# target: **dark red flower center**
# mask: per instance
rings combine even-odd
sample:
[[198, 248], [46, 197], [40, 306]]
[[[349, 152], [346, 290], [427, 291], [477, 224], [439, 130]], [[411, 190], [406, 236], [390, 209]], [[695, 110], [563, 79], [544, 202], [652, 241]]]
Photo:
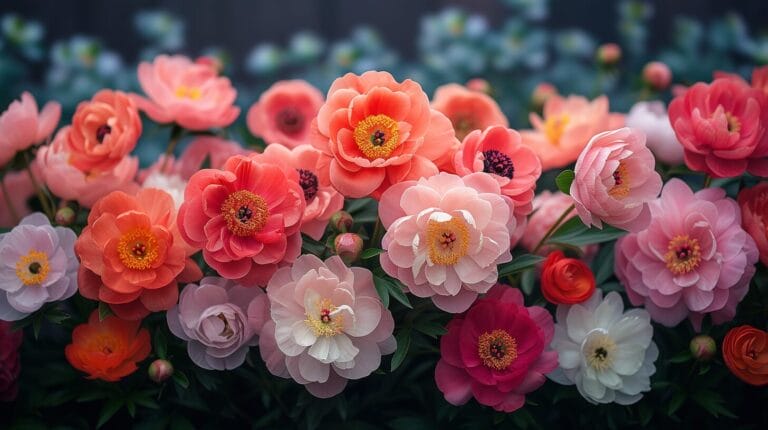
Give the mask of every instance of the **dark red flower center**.
[[510, 335], [506, 330], [497, 329], [490, 332], [485, 332], [481, 334], [478, 340], [478, 354], [481, 360], [486, 367], [497, 370], [503, 370], [510, 366], [518, 356], [516, 339]]
[[484, 167], [483, 172], [494, 174], [512, 179], [514, 176], [514, 166], [511, 158], [507, 155], [497, 150], [489, 150], [483, 152], [484, 158], [483, 163]]
[[106, 135], [110, 134], [112, 130], [110, 126], [106, 124], [102, 124], [96, 131], [96, 138], [99, 143], [102, 143]]
[[299, 133], [304, 127], [304, 117], [299, 111], [293, 108], [286, 108], [277, 114], [277, 128], [284, 133], [289, 135]]
[[297, 169], [299, 176], [299, 183], [303, 189], [305, 201], [308, 202], [312, 200], [316, 195], [318, 191], [319, 182], [317, 176], [312, 172], [308, 170], [302, 169]]

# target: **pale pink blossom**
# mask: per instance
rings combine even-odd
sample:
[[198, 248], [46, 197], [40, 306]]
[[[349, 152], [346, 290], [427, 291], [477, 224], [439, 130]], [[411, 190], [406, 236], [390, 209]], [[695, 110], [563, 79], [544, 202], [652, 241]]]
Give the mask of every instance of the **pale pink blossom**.
[[52, 134], [59, 121], [61, 113], [61, 105], [56, 102], [47, 102], [42, 111], [38, 111], [38, 106], [33, 96], [27, 92], [23, 92], [20, 100], [14, 100], [0, 116], [0, 167], [12, 159], [16, 152], [21, 151], [35, 144], [41, 143]]

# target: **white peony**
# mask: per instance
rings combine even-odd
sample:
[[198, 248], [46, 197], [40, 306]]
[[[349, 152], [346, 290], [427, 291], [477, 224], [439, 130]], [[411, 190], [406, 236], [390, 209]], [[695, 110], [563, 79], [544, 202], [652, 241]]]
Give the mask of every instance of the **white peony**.
[[170, 194], [173, 199], [176, 209], [178, 209], [184, 201], [184, 194], [187, 183], [180, 175], [174, 174], [165, 174], [158, 171], [151, 173], [144, 181], [141, 188], [155, 188], [160, 189]]
[[679, 165], [683, 163], [683, 147], [678, 140], [672, 127], [664, 103], [660, 101], [653, 101], [651, 102], [639, 102], [634, 105], [626, 116], [626, 126], [642, 130], [647, 136], [646, 143], [658, 160], [670, 165]]
[[601, 290], [596, 290], [592, 297], [583, 303], [574, 305], [562, 305], [557, 307], [557, 322], [551, 347], [559, 354], [559, 368], [546, 376], [563, 385], [576, 385], [580, 394], [590, 403], [609, 403], [614, 402], [624, 405], [633, 404], [642, 398], [642, 392], [650, 391], [650, 376], [656, 373], [654, 363], [658, 356], [658, 348], [652, 340], [653, 330], [648, 312], [643, 309], [631, 309], [625, 313], [622, 299], [618, 293], [610, 292], [603, 301]]

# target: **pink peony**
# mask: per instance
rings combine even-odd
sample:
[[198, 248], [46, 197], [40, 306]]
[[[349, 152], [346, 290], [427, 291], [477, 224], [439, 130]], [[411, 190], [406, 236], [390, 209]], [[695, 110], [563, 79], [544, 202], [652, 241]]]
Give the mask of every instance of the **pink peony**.
[[629, 127], [616, 130], [604, 132], [594, 136], [579, 157], [575, 167], [575, 177], [570, 189], [570, 193], [575, 203], [577, 212], [583, 223], [588, 226], [593, 225], [602, 229], [602, 222], [631, 231], [639, 231], [646, 227], [650, 221], [648, 202], [656, 198], [662, 186], [660, 175], [655, 170], [655, 159], [645, 144], [645, 134]]
[[213, 136], [198, 136], [186, 145], [180, 156], [176, 158], [171, 156], [166, 162], [166, 155], [161, 155], [155, 163], [139, 172], [138, 178], [141, 183], [151, 174], [155, 172], [161, 172], [167, 175], [179, 175], [185, 182], [195, 173], [203, 168], [221, 169], [229, 158], [235, 155], [247, 155], [251, 153], [237, 142]]
[[56, 102], [48, 102], [40, 112], [33, 96], [27, 92], [23, 92], [20, 101], [14, 100], [0, 116], [0, 168], [13, 158], [16, 152], [24, 150], [35, 144], [41, 143], [52, 134], [59, 121], [61, 113], [61, 105]]
[[294, 379], [316, 397], [327, 398], [338, 394], [345, 388], [348, 379], [360, 379], [369, 375], [379, 367], [382, 355], [392, 353], [397, 347], [393, 336], [394, 322], [391, 314], [383, 305], [374, 287], [372, 274], [369, 270], [357, 267], [348, 268], [337, 255], [324, 261], [312, 255], [301, 255], [292, 267], [281, 268], [270, 281], [267, 290], [271, 308], [271, 320], [264, 325], [259, 340], [260, 352], [270, 372], [278, 376]]
[[297, 171], [299, 175], [299, 183], [302, 187], [306, 208], [301, 221], [301, 231], [316, 240], [321, 240], [332, 214], [342, 210], [344, 203], [344, 197], [335, 190], [329, 181], [320, 178], [318, 166], [322, 153], [309, 145], [300, 145], [289, 150], [285, 146], [277, 144], [270, 144], [262, 154], [254, 155], [255, 159], [279, 165], [290, 175]]
[[[2, 179], [3, 186], [0, 189], [0, 228], [12, 228], [17, 225], [21, 218], [33, 212], [33, 208], [29, 204], [30, 199], [36, 198], [36, 191], [33, 183], [27, 171], [16, 171], [7, 173]], [[36, 171], [35, 177], [40, 178], [39, 170], [35, 164], [32, 164], [33, 170]], [[5, 195], [4, 190], [8, 190], [8, 196]], [[10, 204], [12, 209], [7, 206]]]
[[675, 166], [683, 163], [683, 148], [675, 135], [674, 131], [670, 125], [666, 108], [663, 102], [659, 101], [653, 101], [651, 102], [639, 102], [634, 105], [626, 117], [626, 126], [644, 132], [647, 138], [646, 144], [658, 160], [669, 165]]
[[205, 277], [198, 284], [189, 284], [181, 292], [178, 305], [169, 310], [166, 315], [168, 326], [173, 334], [187, 342], [187, 352], [194, 363], [203, 368], [211, 370], [232, 370], [243, 364], [250, 347], [258, 344], [258, 334], [264, 324], [269, 318], [268, 301], [265, 293], [259, 288], [248, 288], [219, 277]]
[[268, 144], [277, 143], [292, 148], [302, 144], [309, 143], [311, 122], [316, 116], [324, 101], [322, 93], [308, 82], [301, 80], [278, 81], [261, 95], [257, 103], [253, 104], [247, 114], [247, 125], [252, 134], [259, 136]]
[[760, 260], [763, 264], [768, 266], [768, 182], [761, 182], [753, 187], [742, 189], [738, 195], [738, 202], [740, 206], [742, 218], [742, 225], [745, 231], [747, 231], [756, 243], [760, 256]]
[[695, 193], [680, 179], [672, 179], [665, 185], [660, 198], [650, 203], [652, 221], [645, 230], [625, 236], [617, 241], [615, 267], [617, 276], [626, 289], [630, 301], [635, 305], [644, 305], [654, 320], [668, 326], [674, 326], [688, 316], [696, 330], [700, 330], [703, 317], [710, 313], [715, 325], [729, 321], [735, 316], [737, 305], [746, 294], [758, 259], [758, 252], [754, 241], [740, 226], [740, 212], [737, 203], [726, 197], [723, 189], [708, 188]]
[[529, 148], [522, 145], [520, 136], [517, 131], [500, 126], [492, 126], [482, 131], [476, 130], [467, 135], [456, 153], [454, 160], [455, 171], [458, 175], [462, 176], [475, 172], [487, 172], [500, 184], [502, 194], [508, 196], [514, 203], [516, 215], [528, 215], [532, 210], [532, 201], [537, 181], [541, 174], [541, 164], [535, 153]]
[[432, 101], [432, 107], [446, 116], [452, 123], [458, 139], [463, 140], [471, 132], [477, 130], [483, 130], [492, 126], [509, 127], [507, 119], [496, 102], [487, 94], [467, 88], [458, 84], [447, 84], [437, 88]]
[[191, 245], [202, 250], [205, 261], [224, 278], [235, 280], [246, 286], [265, 285], [280, 265], [291, 263], [299, 255], [301, 246], [300, 223], [306, 206], [303, 191], [299, 183], [298, 171], [288, 176], [279, 166], [238, 155], [229, 159], [222, 169], [203, 169], [194, 174], [190, 179], [185, 192], [185, 200], [179, 210], [178, 225], [183, 238]]
[[410, 292], [419, 297], [430, 297], [439, 308], [448, 312], [457, 313], [466, 311], [479, 294], [486, 293], [498, 280], [497, 266], [512, 259], [510, 252], [510, 236], [516, 226], [512, 201], [500, 193], [500, 185], [491, 175], [484, 173], [472, 173], [462, 178], [451, 174], [441, 173], [429, 178], [399, 183], [383, 194], [379, 207], [379, 215], [387, 231], [382, 240], [382, 246], [385, 252], [380, 255], [381, 266], [388, 274], [404, 283]]
[[558, 367], [558, 355], [549, 345], [554, 335], [554, 325], [552, 317], [545, 308], [537, 306], [526, 307], [520, 291], [498, 283], [484, 298], [477, 301], [467, 313], [455, 316], [447, 327], [448, 331], [440, 340], [441, 357], [435, 371], [436, 383], [448, 402], [454, 405], [462, 405], [473, 397], [480, 403], [502, 412], [512, 412], [525, 405], [525, 395], [539, 388], [546, 380], [545, 375]]
[[11, 322], [0, 321], [0, 401], [14, 401], [18, 392], [18, 379], [20, 372], [19, 348], [23, 341], [23, 330], [13, 330]]
[[200, 131], [218, 127], [226, 127], [234, 122], [240, 111], [234, 104], [237, 93], [227, 78], [218, 76], [218, 70], [211, 65], [193, 62], [189, 58], [178, 55], [172, 56], [158, 55], [152, 63], [142, 62], [138, 68], [138, 80], [144, 92], [148, 95], [149, 99], [136, 95], [132, 95], [138, 106], [154, 121], [160, 123], [174, 122], [189, 130]]

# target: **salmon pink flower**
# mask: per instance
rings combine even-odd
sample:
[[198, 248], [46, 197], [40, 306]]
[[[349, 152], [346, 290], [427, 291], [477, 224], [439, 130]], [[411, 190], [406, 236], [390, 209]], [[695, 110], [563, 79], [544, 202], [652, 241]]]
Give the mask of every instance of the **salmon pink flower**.
[[650, 204], [652, 222], [645, 230], [622, 237], [616, 244], [615, 273], [625, 288], [630, 301], [635, 305], [644, 305], [654, 320], [666, 326], [675, 326], [688, 316], [696, 330], [700, 330], [703, 317], [710, 313], [714, 324], [720, 324], [729, 321], [735, 316], [737, 305], [746, 295], [758, 258], [758, 251], [754, 241], [742, 228], [738, 204], [725, 196], [725, 191], [719, 188], [708, 188], [695, 193], [680, 179], [672, 179], [665, 185], [660, 198]]
[[209, 64], [195, 63], [186, 57], [178, 55], [172, 56], [158, 55], [152, 63], [142, 62], [138, 68], [138, 81], [149, 99], [138, 95], [133, 95], [138, 107], [154, 121], [160, 123], [174, 122], [186, 129], [200, 131], [212, 128], [229, 126], [237, 117], [240, 111], [234, 104], [236, 97], [236, 91], [232, 86], [229, 79], [219, 76], [216, 68]]
[[13, 330], [13, 326], [10, 322], [0, 321], [0, 401], [14, 401], [18, 393], [18, 380], [21, 368], [20, 365], [19, 348], [23, 341], [23, 330]]
[[327, 179], [344, 196], [356, 198], [370, 196], [378, 199], [385, 190], [394, 184], [433, 175], [438, 172], [435, 162], [454, 147], [455, 137], [450, 121], [442, 114], [430, 108], [428, 99], [419, 84], [411, 80], [397, 82], [389, 73], [370, 71], [358, 76], [350, 73], [334, 81], [329, 90], [326, 102], [320, 109], [313, 125], [314, 130], [312, 144], [324, 154], [320, 166], [321, 181]]
[[512, 412], [525, 405], [525, 395], [539, 388], [546, 380], [545, 375], [556, 368], [558, 362], [557, 353], [549, 347], [554, 333], [553, 319], [546, 309], [537, 306], [525, 307], [521, 291], [498, 283], [484, 298], [479, 300], [464, 314], [455, 316], [447, 326], [447, 332], [440, 340], [441, 357], [435, 371], [436, 383], [448, 402], [454, 405], [462, 405], [473, 397], [480, 403], [502, 412]]
[[[33, 208], [29, 204], [30, 199], [34, 198], [36, 194], [35, 187], [27, 171], [16, 171], [7, 173], [2, 179], [3, 185], [0, 189], [0, 228], [5, 228], [10, 229], [14, 227], [19, 223], [20, 219], [33, 212]], [[33, 172], [40, 172], [36, 165], [32, 164]], [[8, 190], [8, 194], [4, 194], [4, 190]], [[34, 176], [40, 178], [39, 173]]]
[[247, 114], [247, 125], [252, 134], [259, 136], [268, 144], [276, 143], [292, 148], [302, 144], [309, 143], [311, 123], [316, 116], [324, 101], [322, 93], [308, 82], [301, 80], [278, 81], [261, 95], [257, 103], [251, 106]]
[[147, 168], [140, 171], [138, 175], [139, 181], [143, 183], [150, 174], [157, 172], [170, 176], [177, 175], [186, 182], [193, 174], [204, 168], [221, 169], [230, 157], [236, 155], [247, 155], [251, 153], [236, 142], [213, 136], [199, 136], [187, 144], [178, 158], [171, 156], [167, 160], [164, 154], [158, 157], [157, 161]]
[[738, 202], [740, 206], [742, 218], [742, 226], [750, 235], [754, 240], [760, 253], [760, 260], [763, 264], [768, 266], [768, 182], [762, 182], [751, 188], [745, 188], [740, 191], [738, 195]]
[[432, 107], [447, 116], [453, 125], [457, 138], [461, 141], [471, 132], [477, 130], [484, 130], [493, 126], [500, 126], [505, 128], [509, 126], [507, 119], [496, 102], [488, 95], [482, 92], [471, 90], [459, 84], [447, 84], [437, 88], [432, 101]]
[[594, 136], [579, 157], [575, 167], [575, 177], [570, 190], [578, 214], [584, 224], [602, 228], [603, 222], [631, 231], [639, 231], [646, 227], [650, 221], [648, 202], [656, 198], [662, 186], [661, 176], [655, 171], [655, 159], [645, 144], [645, 134], [628, 127], [616, 130], [604, 132]]
[[404, 283], [410, 292], [419, 297], [430, 297], [439, 308], [447, 312], [458, 313], [467, 310], [478, 294], [486, 293], [498, 280], [497, 266], [512, 259], [510, 252], [510, 236], [516, 226], [512, 200], [500, 194], [500, 185], [491, 175], [481, 172], [470, 174], [464, 177], [443, 173], [424, 179], [397, 184], [384, 193], [379, 205], [379, 215], [387, 231], [382, 240], [382, 248], [386, 251], [380, 255], [381, 266], [388, 274]]
[[265, 324], [260, 335], [259, 348], [268, 369], [275, 375], [292, 379], [305, 386], [312, 395], [322, 398], [332, 397], [344, 390], [348, 379], [360, 379], [369, 375], [379, 367], [382, 355], [394, 352], [396, 345], [393, 335], [394, 321], [390, 312], [384, 307], [374, 287], [373, 276], [369, 270], [357, 267], [348, 268], [337, 255], [323, 261], [313, 255], [301, 255], [293, 266], [279, 269], [268, 283], [267, 292], [271, 308], [271, 320]]
[[27, 92], [23, 92], [20, 101], [14, 100], [0, 116], [0, 168], [12, 159], [16, 152], [24, 150], [35, 144], [41, 143], [52, 134], [59, 121], [61, 113], [61, 105], [56, 102], [47, 102], [42, 111], [38, 111], [38, 106], [33, 96]]
[[293, 262], [300, 253], [301, 239], [299, 228], [306, 205], [303, 190], [299, 183], [299, 174], [295, 170], [288, 175], [280, 166], [243, 156], [234, 156], [227, 161], [222, 169], [202, 169], [191, 177], [185, 192], [185, 200], [179, 211], [178, 222], [182, 236], [190, 245], [203, 250], [204, 260], [224, 278], [235, 280], [246, 286], [266, 285], [279, 266]]

